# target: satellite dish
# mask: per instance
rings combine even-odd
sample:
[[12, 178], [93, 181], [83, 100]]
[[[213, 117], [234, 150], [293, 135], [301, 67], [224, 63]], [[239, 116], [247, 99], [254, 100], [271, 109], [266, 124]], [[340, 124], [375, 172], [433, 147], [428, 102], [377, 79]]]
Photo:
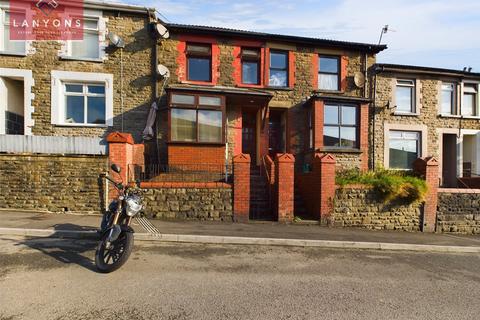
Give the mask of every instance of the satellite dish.
[[159, 23], [156, 23], [155, 26], [155, 30], [159, 36], [165, 39], [168, 39], [169, 37], [169, 32], [166, 27]]
[[125, 47], [125, 43], [123, 39], [116, 34], [111, 32], [108, 35], [110, 43], [114, 46], [118, 48], [123, 48]]
[[164, 78], [169, 78], [170, 76], [170, 72], [168, 68], [165, 66], [160, 64], [158, 65], [157, 66], [157, 73]]
[[365, 77], [363, 73], [361, 72], [356, 72], [354, 76], [354, 81], [355, 85], [359, 88], [363, 88], [365, 85]]

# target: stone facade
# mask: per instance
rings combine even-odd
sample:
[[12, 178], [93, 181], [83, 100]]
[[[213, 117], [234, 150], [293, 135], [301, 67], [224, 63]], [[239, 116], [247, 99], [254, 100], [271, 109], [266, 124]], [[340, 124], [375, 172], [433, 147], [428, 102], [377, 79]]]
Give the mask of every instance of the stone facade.
[[437, 218], [437, 232], [473, 234], [480, 234], [480, 214], [479, 210], [480, 206], [480, 191], [469, 190], [469, 192], [458, 190], [445, 191], [439, 192]]
[[421, 206], [417, 204], [406, 205], [402, 203], [393, 202], [389, 203], [382, 203], [378, 194], [374, 190], [367, 188], [351, 187], [353, 188], [346, 187], [341, 189], [337, 189], [334, 201], [334, 211], [333, 215], [334, 221], [334, 226], [341, 227], [355, 227], [378, 230], [392, 230], [415, 231], [420, 231], [421, 227]]
[[101, 213], [105, 205], [105, 187], [103, 182], [100, 178], [100, 174], [107, 172], [107, 157], [103, 156], [30, 155], [29, 155], [0, 155], [0, 208], [19, 209], [42, 210], [53, 212], [80, 212], [84, 214], [93, 213]]
[[153, 188], [143, 189], [144, 193], [145, 208], [144, 212], [150, 217], [156, 218], [167, 219], [196, 220], [218, 220], [230, 222], [233, 221], [233, 214], [232, 203], [233, 199], [231, 187], [204, 188], [186, 187], [164, 187], [162, 188]]
[[[0, 55], [0, 68], [8, 68], [32, 70], [34, 83], [32, 90], [34, 97], [31, 104], [34, 109], [32, 116], [34, 123], [32, 130], [32, 135], [77, 136], [104, 137], [109, 133], [115, 131], [121, 131], [131, 133], [137, 142], [141, 140], [141, 134], [145, 125], [149, 107], [153, 98], [154, 84], [152, 74], [152, 56], [154, 41], [149, 30], [150, 19], [146, 12], [141, 14], [104, 10], [103, 17], [106, 21], [106, 29], [122, 37], [126, 44], [123, 50], [123, 111], [121, 107], [121, 76], [120, 63], [121, 51], [107, 48], [104, 60], [99, 62], [62, 59], [59, 55], [63, 45], [61, 41], [37, 41], [32, 43], [32, 50], [25, 56], [12, 56]], [[80, 126], [76, 127], [53, 125], [51, 119], [51, 70], [113, 74], [113, 127], [105, 127], [99, 128]]]
[[[440, 161], [439, 170], [441, 177], [443, 152], [442, 139], [442, 133], [457, 135], [457, 143], [461, 145], [464, 133], [475, 135], [480, 128], [480, 117], [466, 117], [441, 115], [440, 107], [441, 103], [441, 88], [442, 82], [457, 83], [455, 104], [460, 105], [461, 86], [462, 80], [461, 76], [446, 76], [434, 71], [421, 73], [404, 66], [402, 72], [387, 71], [376, 74], [375, 111], [372, 115], [370, 125], [370, 161], [372, 165], [388, 167], [388, 162], [385, 156], [385, 152], [388, 148], [386, 136], [388, 129], [418, 131], [422, 132], [422, 144], [421, 157], [432, 156]], [[399, 115], [395, 110], [395, 85], [396, 79], [411, 79], [416, 80], [416, 98], [417, 110], [416, 114], [406, 115]], [[457, 150], [446, 150], [448, 154]], [[461, 170], [457, 168], [459, 175]]]

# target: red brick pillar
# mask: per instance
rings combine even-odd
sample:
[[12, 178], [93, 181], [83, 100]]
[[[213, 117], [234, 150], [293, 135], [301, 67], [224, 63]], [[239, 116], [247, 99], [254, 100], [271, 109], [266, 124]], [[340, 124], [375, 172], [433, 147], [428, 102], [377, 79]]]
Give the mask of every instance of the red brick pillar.
[[250, 201], [250, 161], [251, 163], [250, 155], [246, 154], [238, 154], [233, 159], [234, 172], [233, 191], [233, 213], [235, 222], [247, 223], [249, 221]]
[[436, 222], [437, 209], [438, 193], [439, 177], [438, 166], [438, 162], [434, 157], [429, 157], [424, 159], [420, 158], [415, 161], [413, 165], [414, 171], [425, 179], [428, 188], [424, 205], [423, 209], [423, 219], [422, 232], [435, 232]]
[[336, 187], [335, 182], [335, 170], [336, 160], [334, 156], [330, 154], [326, 154], [322, 156], [317, 154], [314, 159], [314, 171], [318, 173], [317, 178], [321, 179], [320, 180], [320, 193], [319, 197], [320, 207], [320, 221], [322, 225], [331, 225], [333, 221], [332, 222], [333, 207], [333, 203], [335, 196]]
[[134, 142], [131, 134], [118, 132], [114, 132], [109, 134], [106, 139], [109, 144], [109, 164], [117, 164], [121, 169], [120, 176], [124, 182], [128, 182], [128, 168], [129, 164], [133, 163], [134, 151]]
[[360, 170], [363, 171], [367, 171], [369, 167], [368, 161], [369, 155], [369, 131], [368, 133], [369, 127], [369, 104], [361, 104], [359, 109], [360, 111], [360, 136], [359, 141], [361, 154], [360, 159], [361, 159]]
[[295, 159], [292, 154], [285, 153], [283, 154], [277, 154], [275, 158], [275, 164], [276, 190], [275, 194], [277, 206], [277, 217], [279, 222], [283, 222], [285, 223], [292, 222], [294, 217], [294, 165]]

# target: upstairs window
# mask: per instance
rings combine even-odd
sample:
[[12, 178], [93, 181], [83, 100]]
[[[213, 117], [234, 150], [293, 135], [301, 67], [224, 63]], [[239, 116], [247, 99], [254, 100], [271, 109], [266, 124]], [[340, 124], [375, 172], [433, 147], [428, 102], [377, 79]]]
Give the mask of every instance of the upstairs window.
[[64, 83], [65, 108], [64, 113], [64, 123], [69, 124], [105, 124], [106, 114], [105, 85], [98, 84]]
[[282, 51], [275, 51], [271, 50], [270, 53], [270, 62], [269, 85], [273, 87], [288, 87], [288, 52]]
[[70, 41], [70, 57], [74, 58], [83, 59], [100, 59], [100, 38], [99, 23], [99, 19], [94, 17], [83, 17], [83, 40], [74, 40]]
[[358, 126], [357, 107], [345, 105], [325, 105], [324, 110], [324, 139], [323, 137], [324, 146], [328, 147], [351, 148], [358, 148], [357, 138]]
[[336, 91], [340, 90], [339, 86], [339, 82], [340, 72], [339, 74], [340, 66], [340, 60], [338, 57], [326, 56], [319, 56], [318, 84], [320, 90], [327, 90]]
[[251, 84], [256, 85], [260, 84], [260, 50], [253, 48], [243, 48], [241, 53], [242, 75], [242, 84]]
[[463, 97], [463, 102], [461, 110], [461, 115], [466, 116], [476, 116], [478, 115], [477, 106], [477, 85], [475, 84], [464, 84]]
[[212, 62], [212, 48], [210, 44], [200, 44], [188, 43], [187, 46], [187, 79], [191, 81], [197, 81], [210, 82], [212, 78], [211, 76]]
[[25, 54], [26, 50], [26, 44], [25, 40], [11, 40], [10, 37], [11, 24], [10, 21], [12, 17], [16, 20], [23, 21], [26, 14], [18, 12], [13, 12], [0, 9], [0, 53], [19, 54]]
[[447, 115], [454, 115], [456, 112], [456, 108], [455, 104], [456, 98], [455, 90], [456, 86], [454, 83], [442, 83], [441, 102], [441, 113]]
[[415, 113], [415, 80], [398, 79], [396, 85], [396, 112], [401, 113]]
[[173, 93], [170, 97], [170, 142], [177, 142], [206, 143], [221, 143], [224, 141], [223, 127], [224, 120], [225, 98], [218, 96], [205, 96], [186, 94], [181, 94]]

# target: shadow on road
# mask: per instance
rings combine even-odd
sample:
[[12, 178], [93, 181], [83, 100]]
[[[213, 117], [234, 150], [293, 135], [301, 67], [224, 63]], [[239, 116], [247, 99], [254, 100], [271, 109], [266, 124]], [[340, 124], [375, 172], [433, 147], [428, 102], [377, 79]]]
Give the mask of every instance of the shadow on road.
[[58, 224], [53, 226], [54, 230], [59, 233], [45, 238], [30, 238], [18, 244], [27, 246], [55, 259], [60, 262], [67, 264], [76, 264], [92, 271], [97, 271], [94, 261], [94, 251], [98, 242], [94, 239], [68, 239], [62, 238], [63, 234], [59, 231], [95, 231], [95, 228], [75, 225], [73, 224], [67, 223], [65, 224]]

